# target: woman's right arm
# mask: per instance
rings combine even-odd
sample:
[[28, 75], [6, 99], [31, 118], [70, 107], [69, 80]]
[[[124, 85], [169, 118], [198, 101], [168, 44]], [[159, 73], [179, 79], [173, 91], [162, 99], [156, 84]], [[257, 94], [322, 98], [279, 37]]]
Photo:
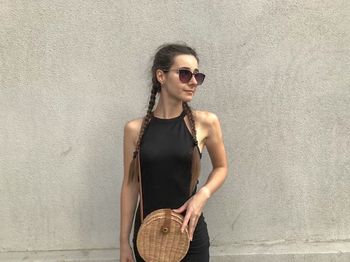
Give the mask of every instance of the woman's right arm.
[[136, 207], [138, 196], [138, 189], [139, 185], [137, 179], [133, 180], [129, 185], [128, 182], [129, 169], [133, 154], [136, 145], [136, 141], [138, 130], [138, 126], [137, 121], [133, 120], [126, 123], [124, 127], [123, 152], [123, 157], [124, 173], [122, 185], [121, 189], [120, 202], [120, 262], [129, 261], [134, 261], [132, 255], [129, 239], [131, 231], [134, 214]]

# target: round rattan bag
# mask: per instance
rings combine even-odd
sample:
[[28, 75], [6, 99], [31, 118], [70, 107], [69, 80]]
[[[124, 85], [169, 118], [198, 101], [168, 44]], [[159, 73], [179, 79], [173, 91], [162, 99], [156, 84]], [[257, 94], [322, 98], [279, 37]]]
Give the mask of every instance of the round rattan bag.
[[137, 246], [140, 256], [147, 262], [178, 262], [182, 260], [188, 251], [190, 243], [187, 226], [183, 234], [181, 232], [181, 228], [183, 221], [183, 215], [174, 212], [170, 209], [159, 209], [150, 213], [143, 221], [139, 229], [137, 236]]

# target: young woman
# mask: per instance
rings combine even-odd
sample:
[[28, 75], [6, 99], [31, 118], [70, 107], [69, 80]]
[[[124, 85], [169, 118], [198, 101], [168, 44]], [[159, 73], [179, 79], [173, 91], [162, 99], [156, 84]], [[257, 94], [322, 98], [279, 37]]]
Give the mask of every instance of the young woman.
[[[171, 208], [185, 217], [181, 230], [188, 226], [188, 230], [191, 241], [188, 252], [182, 261], [196, 261], [204, 262], [209, 261], [209, 248], [210, 244], [207, 226], [202, 211], [208, 200], [223, 183], [227, 175], [227, 162], [220, 124], [217, 116], [213, 113], [205, 111], [192, 110], [188, 104], [204, 80], [205, 75], [199, 72], [198, 65], [199, 60], [196, 51], [185, 44], [174, 44], [160, 45], [155, 55], [151, 71], [152, 77], [152, 89], [148, 108], [146, 116], [128, 121], [124, 127], [124, 177], [121, 190], [120, 255], [120, 262], [135, 261], [133, 257], [133, 250], [137, 262], [144, 261], [139, 255], [136, 245], [137, 232], [140, 226], [140, 206], [138, 205], [134, 224], [133, 249], [130, 244], [129, 239], [136, 207], [139, 187], [135, 163], [136, 155], [140, 152], [141, 179], [143, 198], [144, 217], [154, 210], [162, 208]], [[213, 168], [204, 186], [197, 190], [198, 179], [200, 172], [200, 161], [204, 147], [206, 147], [212, 163]], [[157, 94], [159, 95], [158, 103], [153, 111]]]

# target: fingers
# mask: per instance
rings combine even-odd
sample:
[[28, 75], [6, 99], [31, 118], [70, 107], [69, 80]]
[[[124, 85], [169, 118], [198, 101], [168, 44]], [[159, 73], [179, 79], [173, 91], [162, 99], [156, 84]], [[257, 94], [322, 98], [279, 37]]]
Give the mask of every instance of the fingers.
[[177, 213], [181, 213], [187, 209], [186, 214], [184, 218], [183, 223], [181, 227], [181, 231], [182, 233], [184, 232], [187, 225], [189, 224], [188, 228], [189, 236], [189, 237], [192, 242], [194, 232], [197, 222], [199, 218], [199, 213], [198, 216], [196, 211], [194, 211], [193, 205], [190, 209], [189, 204], [192, 199], [191, 197], [189, 200], [185, 202], [182, 206], [176, 209], [172, 209], [173, 211]]
[[188, 205], [188, 201], [186, 201], [182, 206], [176, 209], [172, 209], [173, 211], [177, 213], [181, 213], [185, 210], [186, 210]]
[[184, 205], [179, 208], [175, 209], [172, 210], [177, 213], [182, 213], [186, 208]]
[[184, 218], [184, 220], [181, 228], [181, 232], [183, 233], [187, 225], [189, 220], [190, 220], [191, 216], [191, 213], [188, 209], [187, 212]]
[[196, 226], [198, 219], [199, 218], [193, 217], [192, 218], [190, 221], [189, 232], [190, 239], [191, 241], [193, 240], [193, 236]]

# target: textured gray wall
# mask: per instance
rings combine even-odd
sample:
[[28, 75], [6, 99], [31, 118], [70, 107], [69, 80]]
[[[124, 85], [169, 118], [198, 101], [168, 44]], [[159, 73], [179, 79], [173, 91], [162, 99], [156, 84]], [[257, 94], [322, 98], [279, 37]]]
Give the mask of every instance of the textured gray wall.
[[[23, 259], [41, 261], [115, 261], [118, 257], [120, 184], [122, 180], [122, 139], [124, 123], [145, 113], [150, 91], [148, 72], [155, 47], [165, 42], [181, 40], [196, 48], [200, 56], [200, 67], [207, 75], [206, 83], [200, 88], [191, 104], [196, 108], [216, 113], [220, 118], [229, 160], [229, 175], [224, 185], [209, 201], [204, 211], [210, 233], [212, 261], [350, 261], [350, 3], [346, 0], [292, 1], [251, 0], [221, 1], [132, 1], [102, 0], [50, 1], [0, 0], [0, 261], [15, 261]], [[209, 155], [204, 150], [202, 184], [211, 170]]]

